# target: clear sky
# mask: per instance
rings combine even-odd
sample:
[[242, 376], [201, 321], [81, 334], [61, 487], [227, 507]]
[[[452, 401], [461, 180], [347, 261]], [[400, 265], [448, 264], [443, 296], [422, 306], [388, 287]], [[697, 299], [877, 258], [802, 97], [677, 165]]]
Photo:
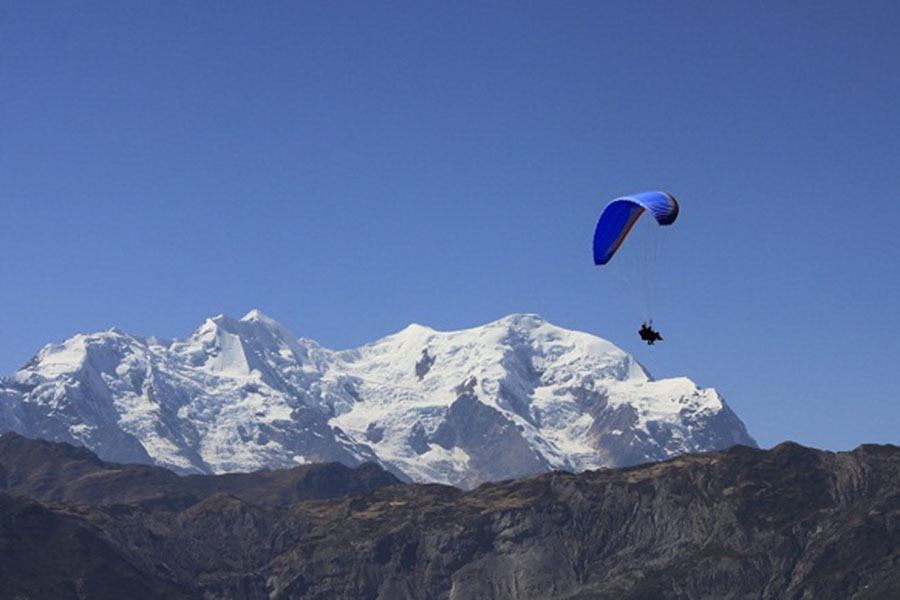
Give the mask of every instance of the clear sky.
[[[417, 322], [439, 329], [467, 328], [516, 312], [534, 312], [561, 326], [597, 333], [633, 353], [658, 377], [684, 375], [720, 391], [763, 447], [788, 439], [818, 447], [846, 450], [864, 442], [900, 442], [900, 240], [900, 2], [884, 2], [139, 2], [6, 2], [0, 3], [0, 374], [10, 374], [46, 343], [114, 326], [139, 336], [186, 337], [208, 316], [262, 310], [295, 333], [336, 349], [357, 346]], [[665, 342], [648, 349], [635, 335], [641, 314], [612, 271], [592, 266], [592, 230], [605, 203], [619, 195], [648, 189], [668, 189], [683, 206], [679, 221], [668, 231], [656, 318]]]

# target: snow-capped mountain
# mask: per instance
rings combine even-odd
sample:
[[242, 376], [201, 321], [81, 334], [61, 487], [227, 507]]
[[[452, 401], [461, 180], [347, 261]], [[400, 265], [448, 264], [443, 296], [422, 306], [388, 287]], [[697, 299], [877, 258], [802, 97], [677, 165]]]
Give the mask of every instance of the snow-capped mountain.
[[581, 470], [661, 460], [681, 453], [722, 448], [737, 444], [755, 445], [741, 422], [713, 389], [700, 389], [687, 378], [654, 380], [634, 358], [604, 339], [552, 325], [536, 315], [513, 315], [475, 329], [442, 333], [417, 324], [357, 350], [331, 351], [310, 340], [294, 338], [283, 326], [255, 310], [238, 321], [222, 315], [208, 320], [187, 339], [172, 341], [131, 336], [114, 329], [46, 346], [20, 370], [0, 382], [0, 430], [85, 445], [107, 461], [155, 463], [184, 472], [223, 472], [285, 467], [308, 462], [337, 461], [350, 465], [374, 461], [403, 478], [469, 487], [485, 481], [518, 477], [550, 469]]

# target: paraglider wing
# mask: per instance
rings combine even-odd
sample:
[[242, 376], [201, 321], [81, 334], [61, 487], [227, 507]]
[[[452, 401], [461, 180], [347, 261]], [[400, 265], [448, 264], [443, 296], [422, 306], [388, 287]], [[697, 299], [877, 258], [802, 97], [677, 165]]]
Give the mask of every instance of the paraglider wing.
[[678, 215], [679, 207], [674, 197], [665, 192], [651, 191], [618, 198], [607, 205], [599, 220], [595, 231], [593, 247], [595, 264], [600, 265], [606, 264], [616, 252], [637, 220], [645, 210], [649, 210], [660, 225], [669, 225], [674, 222]]

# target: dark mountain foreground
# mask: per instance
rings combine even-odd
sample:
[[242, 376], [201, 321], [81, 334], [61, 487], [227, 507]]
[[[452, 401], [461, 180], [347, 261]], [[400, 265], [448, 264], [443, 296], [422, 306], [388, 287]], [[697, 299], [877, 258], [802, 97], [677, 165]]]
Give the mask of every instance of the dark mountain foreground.
[[101, 461], [95, 454], [83, 447], [26, 438], [14, 433], [0, 435], [0, 492], [25, 496], [42, 501], [92, 505], [129, 504], [147, 509], [178, 510], [187, 508], [210, 496], [221, 493], [234, 494], [251, 503], [275, 505], [288, 505], [306, 500], [322, 499], [370, 492], [380, 487], [400, 483], [397, 478], [371, 463], [353, 469], [338, 463], [325, 463], [300, 466], [286, 470], [208, 475], [179, 476], [164, 468], [134, 464], [120, 464]]
[[625, 469], [542, 474], [515, 481], [487, 484], [468, 492], [441, 485], [400, 484], [390, 475], [371, 465], [355, 469], [329, 464], [247, 474], [179, 477], [161, 468], [105, 463], [86, 450], [7, 434], [0, 438], [0, 598], [39, 599], [156, 598], [446, 600], [603, 599], [900, 599], [900, 447], [868, 445], [836, 455], [787, 443], [768, 451], [741, 447]]

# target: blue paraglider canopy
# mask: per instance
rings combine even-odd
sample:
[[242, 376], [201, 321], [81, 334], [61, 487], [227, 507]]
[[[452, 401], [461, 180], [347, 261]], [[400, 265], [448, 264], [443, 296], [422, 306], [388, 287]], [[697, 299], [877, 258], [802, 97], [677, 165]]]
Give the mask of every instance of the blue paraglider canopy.
[[637, 220], [645, 211], [649, 211], [660, 225], [670, 225], [676, 220], [679, 210], [678, 203], [672, 195], [661, 191], [648, 191], [618, 198], [609, 203], [604, 210], [597, 224], [593, 241], [594, 261], [597, 265], [606, 264], [616, 252]]

